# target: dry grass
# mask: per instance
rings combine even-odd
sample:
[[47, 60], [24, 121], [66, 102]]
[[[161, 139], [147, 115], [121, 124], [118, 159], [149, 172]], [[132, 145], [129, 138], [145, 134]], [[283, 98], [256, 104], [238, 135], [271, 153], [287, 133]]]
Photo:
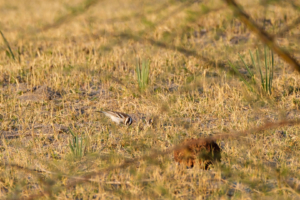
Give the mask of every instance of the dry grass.
[[[0, 127], [1, 139], [0, 154], [2, 163], [0, 167], [0, 199], [47, 199], [51, 198], [64, 199], [242, 199], [300, 199], [300, 151], [299, 125], [291, 123], [287, 126], [269, 126], [259, 129], [254, 127], [264, 127], [264, 123], [298, 119], [300, 79], [297, 72], [276, 55], [272, 95], [264, 94], [259, 85], [253, 85], [255, 91], [251, 92], [226, 63], [231, 60], [245, 78], [250, 79], [238, 56], [239, 52], [250, 65], [249, 50], [263, 49], [263, 44], [246, 26], [233, 16], [232, 11], [224, 1], [147, 1], [118, 0], [112, 1], [98, 0], [8, 1], [0, 0], [0, 29], [7, 41], [0, 39]], [[238, 1], [258, 25], [264, 26], [267, 33], [275, 36], [276, 43], [299, 61], [299, 29], [296, 22], [299, 15], [297, 2], [272, 2], [268, 6], [256, 1]], [[221, 148], [221, 162], [208, 170], [202, 170], [197, 164], [192, 170], [175, 164], [172, 152], [175, 146], [184, 139], [213, 137], [219, 132], [226, 132], [216, 142]], [[95, 110], [115, 110], [130, 114], [138, 120], [130, 127], [118, 126]], [[136, 71], [136, 59], [151, 61], [149, 83], [144, 91], [139, 91]], [[69, 145], [73, 139], [69, 129], [83, 142], [81, 155], [73, 154]], [[143, 123], [149, 118], [155, 119], [152, 128]], [[244, 131], [241, 136], [229, 137], [233, 131]], [[258, 84], [259, 73], [253, 68]], [[288, 31], [284, 28], [292, 24]]]

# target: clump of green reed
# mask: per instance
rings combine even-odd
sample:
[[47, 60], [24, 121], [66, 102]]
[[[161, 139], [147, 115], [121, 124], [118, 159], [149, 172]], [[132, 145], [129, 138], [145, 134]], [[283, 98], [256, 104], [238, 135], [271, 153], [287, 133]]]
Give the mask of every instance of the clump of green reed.
[[256, 54], [257, 62], [255, 63], [252, 53], [250, 52], [252, 62], [253, 66], [257, 67], [259, 70], [261, 79], [261, 83], [263, 90], [267, 93], [271, 94], [272, 92], [272, 85], [274, 69], [274, 55], [272, 51], [271, 50], [267, 50], [267, 47], [264, 48], [264, 55], [265, 61], [264, 65], [265, 71], [264, 75], [262, 72], [262, 68], [260, 63], [260, 59], [259, 52], [260, 51], [256, 50]]
[[137, 60], [136, 71], [138, 83], [139, 88], [141, 91], [145, 90], [149, 82], [149, 75], [150, 65], [150, 61], [148, 60], [143, 60], [141, 64], [139, 60]]
[[[257, 48], [256, 53], [256, 61], [251, 51], [249, 49], [249, 54], [251, 58], [252, 64], [259, 72], [260, 76], [261, 84], [263, 91], [267, 93], [267, 94], [271, 94], [272, 92], [272, 85], [274, 70], [274, 56], [273, 52], [265, 47], [264, 50], [264, 64], [261, 64], [260, 57], [260, 52]], [[239, 56], [241, 60], [245, 66], [248, 73], [251, 78], [251, 80], [250, 81], [245, 79], [238, 71], [236, 67], [229, 61], [228, 60], [229, 64], [236, 74], [238, 74], [241, 79], [250, 90], [253, 91], [253, 89], [250, 84], [256, 84], [255, 78], [255, 74], [251, 71], [249, 66], [245, 61], [239, 53]]]
[[79, 158], [79, 159], [83, 157], [84, 155], [84, 151], [87, 145], [87, 138], [85, 137], [80, 136], [76, 133], [74, 133], [70, 128], [69, 130], [71, 134], [71, 139], [69, 141], [69, 146], [72, 153], [75, 158]]

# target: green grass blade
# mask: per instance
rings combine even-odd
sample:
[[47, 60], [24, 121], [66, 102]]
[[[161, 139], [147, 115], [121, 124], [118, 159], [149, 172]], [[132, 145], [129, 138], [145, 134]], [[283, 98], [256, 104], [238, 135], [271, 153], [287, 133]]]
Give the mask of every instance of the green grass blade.
[[269, 91], [271, 95], [272, 81], [272, 75], [273, 77], [272, 72], [272, 52], [269, 48], [268, 55], [268, 61], [269, 65], [268, 63], [269, 69]]
[[79, 154], [80, 149], [79, 142], [79, 138], [80, 137], [76, 136], [76, 152], [77, 152], [76, 156], [80, 155]]
[[255, 62], [253, 56], [252, 52], [249, 50], [249, 55], [250, 53], [252, 63], [255, 68], [256, 68]]
[[257, 48], [256, 52], [257, 60], [258, 71], [259, 70], [261, 78], [261, 84], [264, 90], [265, 87], [264, 86], [264, 80], [261, 68], [259, 57], [259, 52]]
[[[252, 53], [249, 49], [249, 53], [251, 58], [252, 64], [255, 69], [257, 69], [257, 66], [256, 66], [254, 58]], [[254, 78], [254, 77], [253, 75], [253, 80], [256, 85], [256, 82]]]
[[229, 64], [234, 71], [240, 78], [250, 90], [251, 91], [253, 91], [253, 89], [249, 83], [247, 81], [240, 73], [233, 64], [229, 61], [228, 62]]
[[137, 60], [136, 70], [138, 82], [139, 89], [140, 88], [142, 87], [141, 77], [142, 79], [141, 75], [140, 62], [141, 61]]
[[272, 84], [274, 72], [274, 54], [272, 50], [271, 53], [271, 60], [272, 58], [271, 63], [272, 61], [271, 65], [272, 69], [271, 67], [271, 76], [272, 74], [271, 79], [271, 86], [272, 88]]
[[73, 146], [71, 141], [70, 139], [69, 144], [70, 148], [72, 153], [74, 154], [74, 146], [73, 148], [74, 144]]
[[75, 136], [75, 135], [71, 129], [69, 128], [68, 127], [69, 131], [74, 138]]
[[139, 86], [140, 84], [140, 75], [138, 63], [137, 62], [136, 70], [138, 82]]
[[267, 58], [266, 45], [264, 49], [265, 59], [265, 87], [266, 85], [265, 91], [268, 92], [268, 65]]
[[254, 76], [247, 64], [245, 62], [241, 55], [238, 53], [239, 56], [246, 68], [251, 77], [253, 77]]
[[143, 59], [142, 63], [141, 78], [142, 85], [142, 89], [144, 89], [145, 85], [145, 69], [146, 65], [145, 67], [145, 62]]
[[82, 157], [83, 155], [83, 150], [82, 152], [83, 148], [83, 140], [81, 136], [81, 139], [80, 144], [81, 142], [80, 147], [80, 155], [78, 156]]
[[10, 53], [14, 61], [15, 61], [15, 57], [8, 42], [3, 33], [2, 32], [1, 30], [0, 33], [4, 41], [4, 42], [9, 50]]

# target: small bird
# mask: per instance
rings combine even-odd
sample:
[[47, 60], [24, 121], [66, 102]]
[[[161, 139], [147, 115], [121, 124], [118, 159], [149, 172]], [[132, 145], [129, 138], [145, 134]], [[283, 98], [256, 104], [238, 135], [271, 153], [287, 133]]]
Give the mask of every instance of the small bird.
[[131, 125], [133, 121], [131, 117], [131, 116], [128, 115], [124, 113], [112, 111], [97, 111], [95, 112], [100, 112], [104, 114], [112, 119], [112, 121], [116, 122], [117, 124], [124, 123], [124, 124], [129, 126]]

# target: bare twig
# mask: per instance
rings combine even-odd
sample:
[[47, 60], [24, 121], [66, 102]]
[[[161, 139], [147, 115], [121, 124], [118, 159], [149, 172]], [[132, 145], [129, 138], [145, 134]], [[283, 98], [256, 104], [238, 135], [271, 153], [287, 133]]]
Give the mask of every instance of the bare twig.
[[56, 183], [53, 181], [44, 181], [44, 177], [39, 174], [42, 171], [21, 166], [17, 164], [4, 162], [0, 162], [0, 166], [7, 167], [15, 168], [21, 170], [26, 171], [24, 172], [32, 174], [38, 178], [38, 180], [47, 188], [44, 191], [39, 193], [39, 196], [44, 196], [46, 194], [50, 196], [52, 195], [52, 189], [51, 191], [52, 184], [50, 183]]
[[[286, 126], [290, 125], [291, 126], [295, 125], [300, 124], [300, 120], [292, 120], [294, 121], [283, 120], [283, 121], [267, 123], [259, 127], [244, 131], [241, 131], [233, 133], [220, 133], [210, 137], [200, 140], [202, 139], [192, 141], [183, 145], [181, 144], [162, 152], [163, 151], [154, 151], [156, 152], [149, 154], [151, 155], [145, 155], [134, 159], [130, 159], [126, 160], [123, 164], [109, 167], [103, 169], [96, 172], [89, 173], [81, 177], [77, 177], [77, 180], [74, 180], [65, 186], [66, 189], [74, 187], [76, 185], [81, 184], [85, 182], [90, 181], [91, 177], [95, 176], [118, 169], [124, 169], [128, 167], [129, 166], [135, 165], [139, 162], [137, 161], [146, 160], [156, 159], [160, 156], [165, 156], [171, 153], [175, 150], [178, 150], [186, 148], [190, 145], [192, 145], [196, 144], [200, 142], [206, 141], [208, 142], [220, 139], [227, 139], [231, 138], [232, 139], [237, 138], [248, 135], [254, 132], [256, 133], [264, 131], [270, 129], [277, 128], [282, 126]], [[32, 195], [27, 198], [24, 199], [34, 199], [43, 195], [43, 193], [40, 193]], [[63, 189], [63, 187], [60, 188]]]
[[285, 61], [295, 68], [299, 73], [300, 71], [300, 65], [295, 58], [292, 57], [289, 53], [282, 49], [275, 43], [274, 38], [275, 37], [271, 36], [254, 22], [250, 17], [249, 15], [245, 13], [239, 5], [233, 0], [225, 0], [230, 7], [232, 7], [235, 13], [246, 26], [251, 30], [259, 37], [261, 41], [276, 53]]

